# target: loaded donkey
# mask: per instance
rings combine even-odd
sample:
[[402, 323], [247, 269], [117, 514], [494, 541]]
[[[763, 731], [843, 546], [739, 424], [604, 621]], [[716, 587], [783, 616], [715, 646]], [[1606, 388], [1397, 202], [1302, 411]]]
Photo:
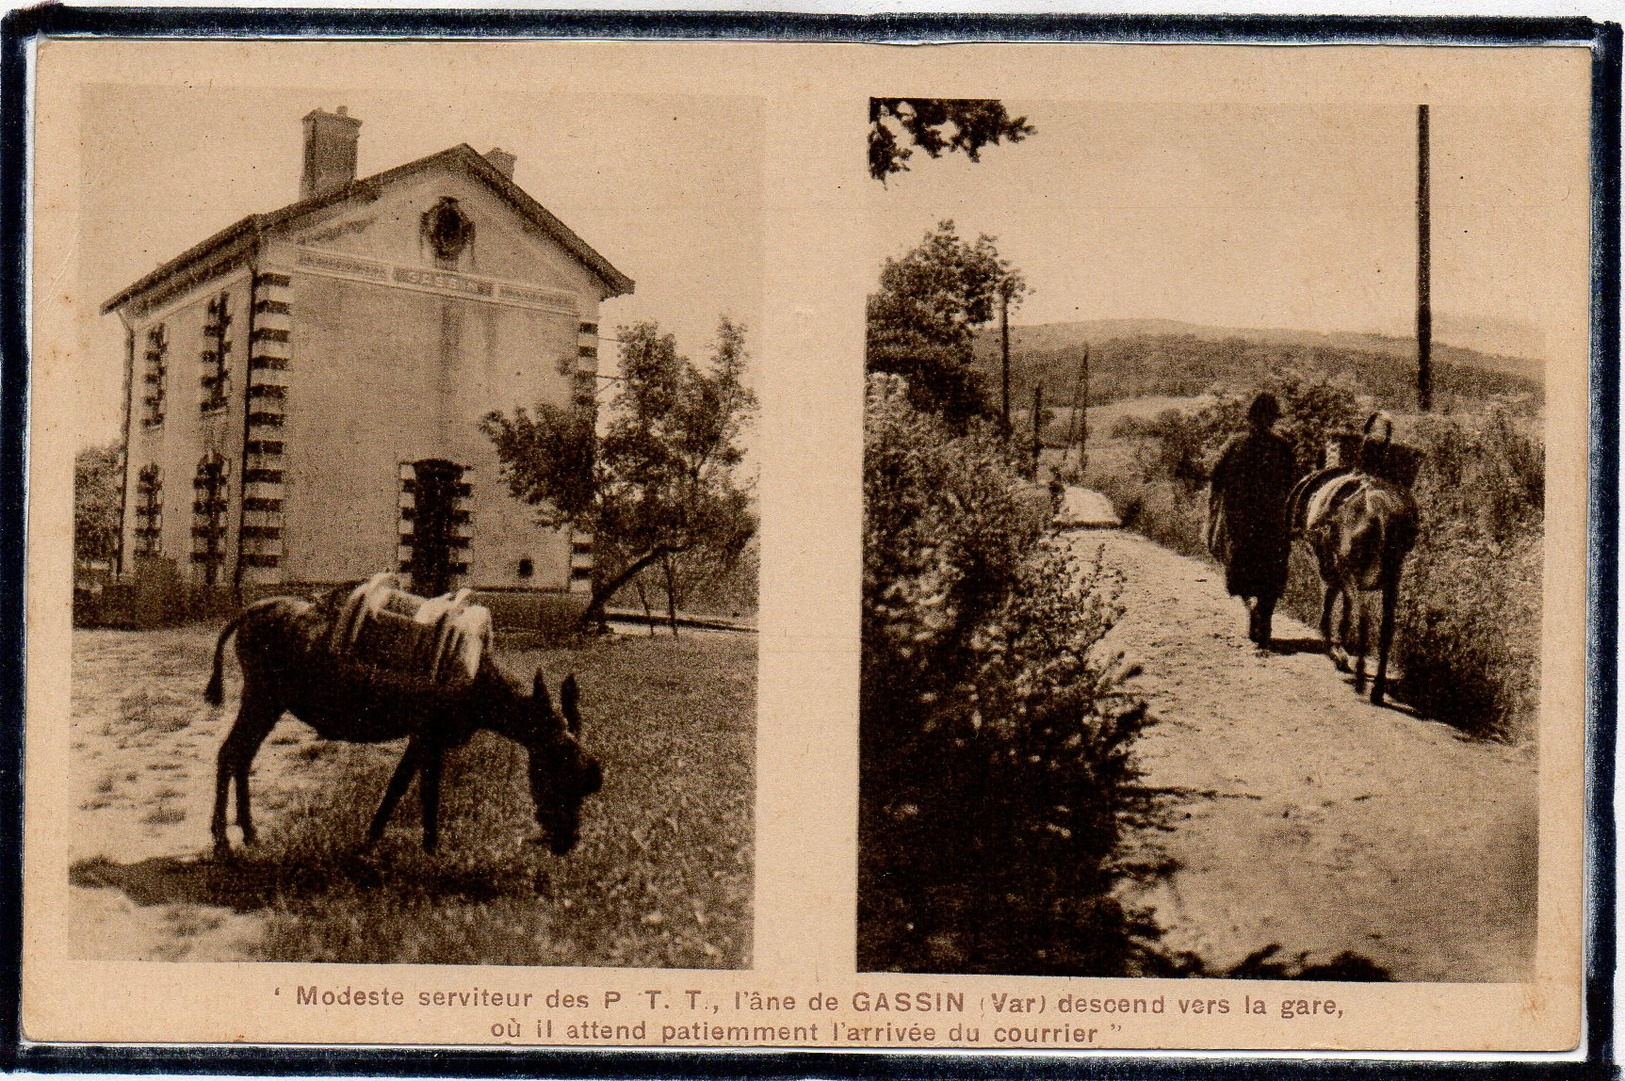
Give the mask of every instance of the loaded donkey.
[[381, 839], [394, 808], [415, 776], [420, 780], [423, 845], [431, 853], [437, 845], [439, 788], [444, 755], [484, 728], [513, 740], [529, 752], [528, 779], [536, 820], [554, 854], [566, 854], [577, 841], [581, 803], [601, 787], [601, 766], [580, 747], [579, 693], [573, 674], [560, 687], [560, 709], [556, 712], [539, 667], [529, 690], [491, 657], [489, 613], [467, 603], [467, 592], [427, 601], [399, 591], [393, 575], [378, 575], [368, 582], [336, 590], [323, 601], [276, 596], [250, 604], [219, 633], [206, 699], [217, 707], [223, 700], [222, 668], [225, 643], [234, 634], [244, 681], [238, 715], [219, 751], [212, 830], [215, 856], [230, 855], [226, 821], [228, 789], [235, 779], [238, 821], [245, 845], [255, 844], [248, 785], [250, 766], [262, 743], [286, 711], [307, 724], [323, 739], [367, 743], [407, 738], [407, 744], [369, 827], [368, 846]]

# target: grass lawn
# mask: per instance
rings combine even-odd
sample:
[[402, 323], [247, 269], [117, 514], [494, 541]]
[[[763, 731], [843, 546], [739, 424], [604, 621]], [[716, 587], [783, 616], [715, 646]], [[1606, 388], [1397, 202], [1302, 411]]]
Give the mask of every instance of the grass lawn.
[[[756, 639], [745, 635], [686, 633], [680, 637], [611, 637], [566, 650], [497, 650], [498, 659], [518, 674], [543, 666], [555, 695], [562, 677], [574, 671], [582, 688], [583, 745], [603, 763], [604, 788], [584, 805], [579, 846], [564, 858], [527, 841], [538, 834], [524, 781], [525, 752], [488, 732], [448, 756], [442, 787], [440, 850], [432, 857], [422, 853], [415, 788], [397, 808], [384, 842], [364, 856], [358, 846], [403, 744], [367, 748], [312, 742], [274, 768], [276, 747], [264, 750], [253, 783], [261, 843], [224, 864], [171, 859], [162, 870], [166, 896], [263, 915], [267, 922], [255, 956], [280, 961], [732, 968], [749, 966], [752, 888]], [[150, 739], [189, 727], [160, 713], [208, 715], [197, 695], [207, 668], [165, 663], [168, 652], [197, 658], [218, 628], [201, 626], [176, 632], [93, 632], [114, 638], [129, 687], [140, 682]], [[100, 857], [93, 869], [99, 882], [153, 879], [156, 859], [124, 867]], [[209, 758], [237, 705], [230, 682], [227, 703], [207, 750]], [[180, 826], [197, 831], [199, 850], [207, 844], [205, 821]], [[286, 717], [270, 741], [302, 726]], [[103, 657], [95, 684], [113, 675]], [[127, 813], [150, 813], [141, 799]]]

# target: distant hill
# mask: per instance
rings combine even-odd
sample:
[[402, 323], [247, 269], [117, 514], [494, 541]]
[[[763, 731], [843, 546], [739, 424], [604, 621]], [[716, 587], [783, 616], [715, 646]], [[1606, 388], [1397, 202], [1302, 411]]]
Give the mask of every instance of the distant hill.
[[[1287, 369], [1344, 376], [1354, 381], [1357, 391], [1390, 408], [1403, 408], [1415, 400], [1415, 345], [1412, 339], [1351, 332], [1320, 333], [1294, 330], [1218, 328], [1158, 319], [1061, 323], [1011, 327], [1012, 401], [1026, 408], [1034, 383], [1042, 381], [1050, 405], [1070, 403], [1085, 345], [1090, 349], [1090, 399], [1095, 403], [1153, 395], [1194, 396], [1217, 386], [1242, 392], [1261, 383], [1272, 372]], [[1539, 361], [1435, 343], [1433, 351], [1434, 396], [1480, 401], [1496, 397], [1543, 397], [1543, 365]], [[979, 333], [975, 345], [976, 364], [994, 395], [999, 385], [999, 340], [996, 328]]]

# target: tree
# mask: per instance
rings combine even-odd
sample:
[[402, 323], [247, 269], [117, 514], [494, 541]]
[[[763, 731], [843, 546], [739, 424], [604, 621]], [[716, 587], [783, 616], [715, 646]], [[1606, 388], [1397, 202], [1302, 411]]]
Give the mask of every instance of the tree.
[[1001, 428], [1007, 436], [1011, 430], [1010, 411], [1010, 369], [1009, 312], [1012, 307], [1018, 307], [1030, 290], [1022, 274], [1013, 268], [1004, 265], [1004, 273], [998, 282], [997, 289], [1000, 302], [1001, 374]]
[[74, 553], [76, 562], [85, 563], [111, 560], [118, 549], [122, 485], [122, 448], [117, 443], [80, 450], [75, 457], [75, 488]]
[[[1023, 117], [1011, 118], [999, 100], [989, 99], [870, 98], [869, 164], [872, 177], [884, 183], [890, 175], [909, 170], [907, 162], [914, 151], [899, 140], [901, 134], [935, 160], [945, 151], [965, 153], [972, 162], [978, 162], [982, 148], [1006, 140], [1017, 143], [1036, 131]], [[944, 134], [951, 124], [951, 134]]]
[[991, 321], [1008, 303], [1017, 303], [1028, 290], [1019, 273], [998, 255], [994, 238], [983, 233], [973, 245], [959, 238], [952, 220], [944, 220], [918, 246], [900, 257], [887, 260], [881, 271], [879, 290], [867, 299], [866, 371], [899, 374], [907, 380], [914, 407], [940, 415], [952, 426], [960, 429], [971, 417], [988, 413], [979, 375], [974, 371], [972, 343], [975, 329]]
[[607, 423], [599, 436], [595, 407], [588, 400], [563, 408], [546, 403], [516, 408], [512, 418], [492, 411], [481, 426], [494, 443], [510, 490], [515, 497], [540, 508], [543, 522], [564, 521], [593, 534], [599, 570], [582, 627], [600, 626], [608, 599], [647, 568], [680, 553], [703, 551], [723, 566], [738, 558], [757, 528], [748, 485], [735, 475], [744, 455], [738, 439], [754, 412], [756, 398], [743, 381], [747, 359], [743, 327], [723, 318], [708, 371], [677, 353], [675, 338], [650, 321], [618, 329], [620, 389], [607, 410]]

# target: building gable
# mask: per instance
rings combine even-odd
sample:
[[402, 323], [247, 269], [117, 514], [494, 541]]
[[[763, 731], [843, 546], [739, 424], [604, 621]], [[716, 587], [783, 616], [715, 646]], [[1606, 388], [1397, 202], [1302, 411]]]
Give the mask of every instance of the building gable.
[[575, 308], [593, 306], [602, 294], [596, 275], [555, 238], [543, 232], [477, 178], [458, 168], [439, 168], [398, 182], [370, 201], [345, 201], [266, 231], [263, 259], [268, 265], [408, 287], [435, 288], [436, 273], [444, 291], [493, 302], [529, 298], [545, 307]]
[[[435, 182], [454, 183], [477, 200], [509, 207], [508, 227], [519, 229], [533, 238], [540, 251], [548, 254], [542, 265], [560, 265], [554, 256], [561, 252], [590, 278], [602, 299], [633, 292], [634, 284], [488, 160], [464, 144], [297, 202], [272, 213], [244, 218], [173, 259], [108, 300], [103, 306], [104, 313], [128, 307], [144, 311], [162, 298], [189, 289], [252, 258], [263, 238], [311, 235], [321, 238], [324, 223], [355, 222], [350, 228], [364, 230], [369, 208], [382, 203], [393, 207], [396, 196]], [[323, 238], [330, 242], [343, 239], [342, 233]]]

